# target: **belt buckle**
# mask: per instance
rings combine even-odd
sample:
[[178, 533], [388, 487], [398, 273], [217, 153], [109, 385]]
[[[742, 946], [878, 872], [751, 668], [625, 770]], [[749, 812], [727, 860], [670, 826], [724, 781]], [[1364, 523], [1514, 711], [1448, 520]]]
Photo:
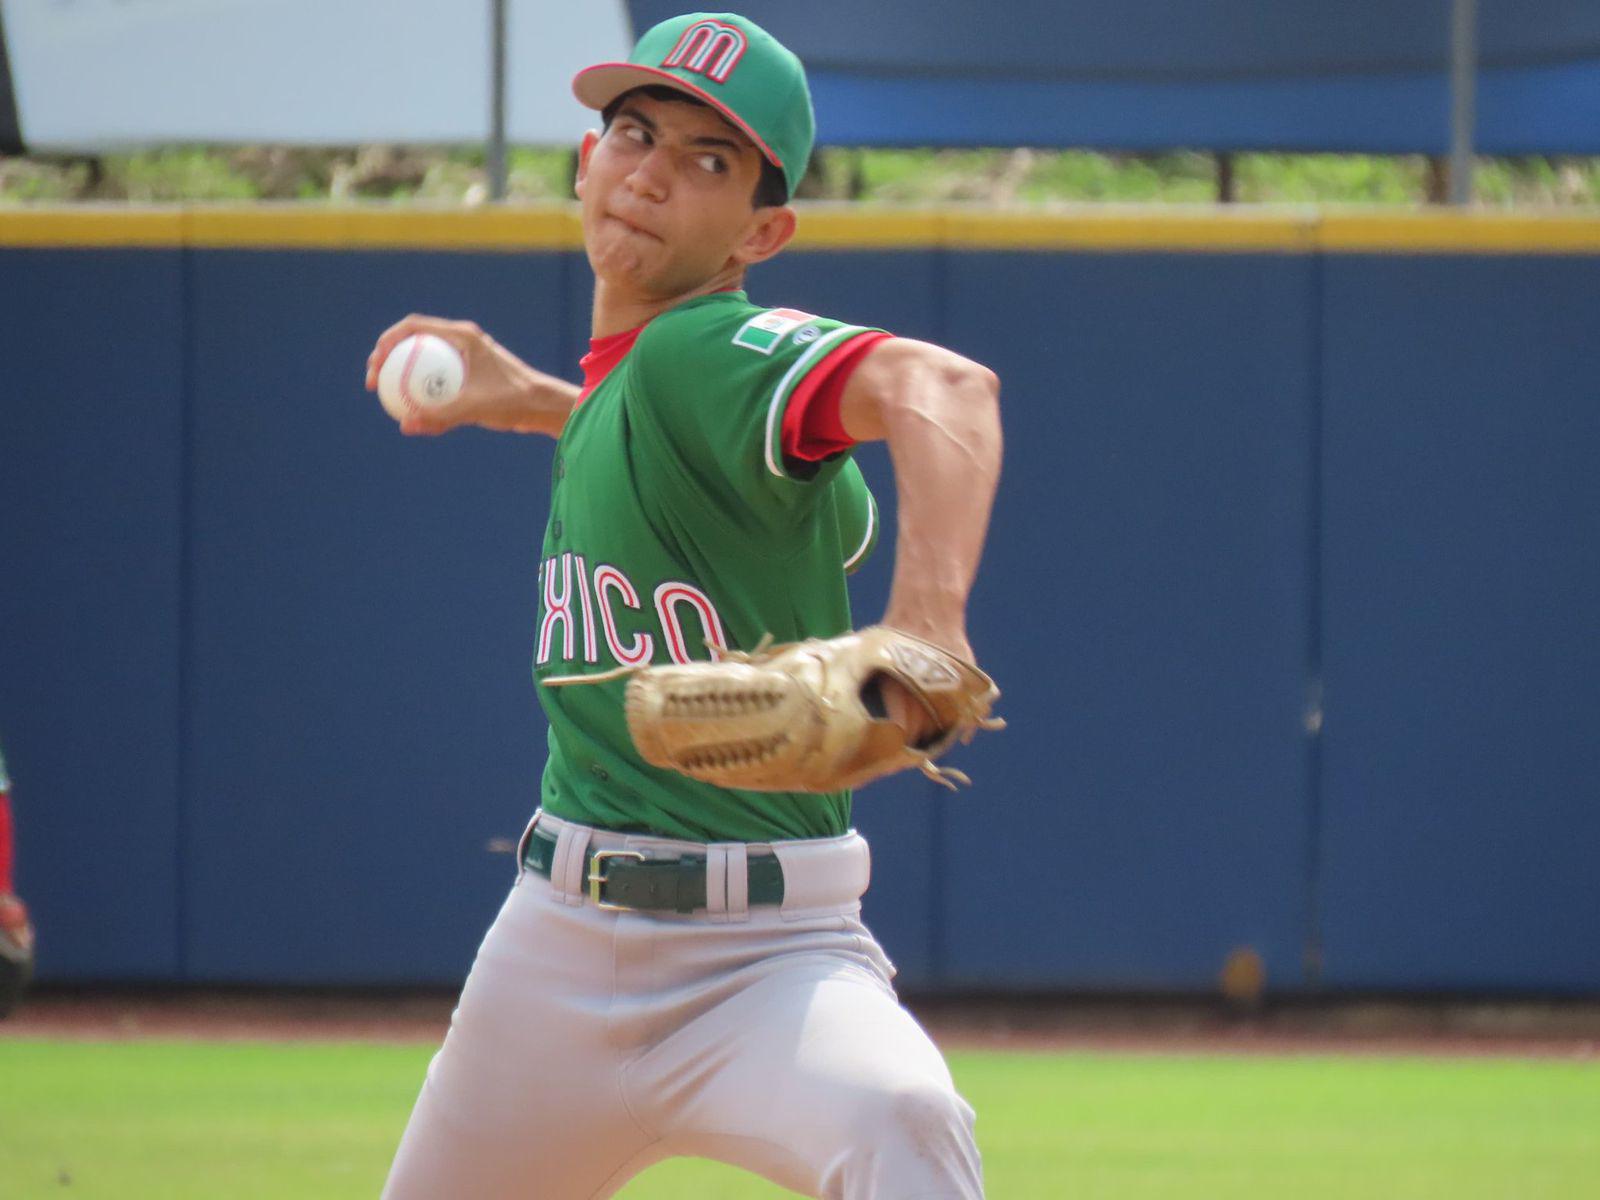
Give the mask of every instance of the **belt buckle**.
[[601, 897], [601, 889], [609, 879], [602, 866], [606, 860], [617, 858], [626, 858], [641, 862], [646, 861], [646, 856], [639, 851], [609, 849], [596, 851], [591, 857], [590, 868], [587, 878], [589, 886], [589, 898], [598, 908], [608, 911], [636, 911], [629, 906], [605, 902]]

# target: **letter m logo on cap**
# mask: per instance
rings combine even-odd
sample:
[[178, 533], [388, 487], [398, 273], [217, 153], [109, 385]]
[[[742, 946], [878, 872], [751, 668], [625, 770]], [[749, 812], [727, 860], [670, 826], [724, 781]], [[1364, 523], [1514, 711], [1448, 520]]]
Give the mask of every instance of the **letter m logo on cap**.
[[690, 25], [660, 65], [703, 74], [709, 79], [720, 84], [726, 82], [745, 52], [747, 44], [744, 32], [737, 27], [714, 19], [706, 19]]

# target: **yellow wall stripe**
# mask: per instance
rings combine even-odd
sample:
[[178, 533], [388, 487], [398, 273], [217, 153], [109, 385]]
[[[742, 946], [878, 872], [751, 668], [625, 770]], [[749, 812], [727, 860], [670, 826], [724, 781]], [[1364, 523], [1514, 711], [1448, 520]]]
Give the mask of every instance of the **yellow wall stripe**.
[[1318, 240], [1319, 247], [1330, 252], [1527, 254], [1600, 254], [1600, 218], [1590, 216], [1453, 213], [1435, 214], [1389, 215], [1344, 213], [1322, 217]]
[[173, 246], [183, 244], [183, 213], [178, 209], [152, 210], [87, 206], [57, 209], [0, 208], [0, 246], [30, 247]]
[[570, 249], [581, 246], [581, 225], [574, 207], [446, 209], [297, 207], [285, 205], [230, 208], [194, 208], [185, 210], [186, 244], [210, 248], [235, 247], [393, 248], [468, 250]]
[[[1090, 206], [1044, 210], [892, 209], [853, 204], [803, 204], [797, 249], [819, 250], [948, 248], [986, 250], [1310, 253], [1600, 254], [1600, 214], [1586, 215], [1428, 211], [1371, 211], [1188, 206]], [[468, 250], [488, 251], [577, 250], [582, 246], [580, 218], [574, 205], [434, 209], [253, 204], [242, 206], [0, 208], [0, 247], [153, 247]]]
[[1300, 216], [1251, 213], [1231, 208], [1186, 208], [1135, 210], [1120, 206], [1094, 211], [1047, 213], [1005, 212], [954, 214], [950, 221], [950, 245], [979, 249], [1016, 248], [1105, 250], [1306, 251], [1313, 247], [1314, 223]]
[[1117, 206], [1047, 211], [873, 209], [867, 206], [817, 207], [803, 209], [796, 247], [813, 249], [950, 247], [954, 249], [1304, 251], [1313, 248], [1315, 224], [1306, 217], [1217, 208], [1137, 209]]

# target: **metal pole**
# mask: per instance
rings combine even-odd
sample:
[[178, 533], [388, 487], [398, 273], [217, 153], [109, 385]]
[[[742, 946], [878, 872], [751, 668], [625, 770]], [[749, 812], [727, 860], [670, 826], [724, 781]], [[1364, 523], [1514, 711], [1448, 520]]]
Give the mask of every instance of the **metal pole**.
[[1215, 155], [1217, 196], [1217, 203], [1230, 204], [1236, 201], [1235, 159], [1232, 151], [1217, 151]]
[[1452, 0], [1451, 33], [1451, 142], [1449, 199], [1452, 205], [1469, 205], [1473, 194], [1473, 184], [1477, 57], [1477, 0]]
[[507, 192], [506, 101], [506, 36], [508, 0], [490, 0], [491, 12], [491, 78], [490, 133], [486, 156], [491, 201], [504, 201]]

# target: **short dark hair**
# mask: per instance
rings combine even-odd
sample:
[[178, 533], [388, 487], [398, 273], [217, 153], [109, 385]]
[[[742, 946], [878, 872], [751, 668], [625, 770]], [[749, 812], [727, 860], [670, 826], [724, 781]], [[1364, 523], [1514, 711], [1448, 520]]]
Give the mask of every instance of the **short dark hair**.
[[[684, 103], [709, 108], [713, 107], [680, 90], [663, 85], [646, 85], [626, 91], [609, 103], [602, 111], [603, 130], [608, 131], [619, 109], [630, 97], [641, 94], [658, 101]], [[782, 206], [787, 203], [788, 195], [786, 180], [782, 172], [763, 154], [761, 158], [761, 173], [752, 197], [753, 208]]]

